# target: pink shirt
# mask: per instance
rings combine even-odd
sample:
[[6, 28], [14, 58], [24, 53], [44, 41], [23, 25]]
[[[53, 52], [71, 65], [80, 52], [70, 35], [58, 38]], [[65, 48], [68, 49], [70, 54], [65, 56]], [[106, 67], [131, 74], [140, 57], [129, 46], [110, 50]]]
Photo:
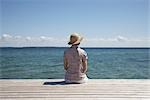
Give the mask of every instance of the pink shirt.
[[84, 61], [88, 59], [87, 53], [82, 49], [76, 45], [75, 45], [71, 47], [64, 52], [64, 57], [66, 57], [68, 62], [68, 68], [65, 75], [65, 80], [74, 81], [79, 81], [83, 80], [86, 76], [85, 72], [84, 74], [83, 71], [82, 61]]

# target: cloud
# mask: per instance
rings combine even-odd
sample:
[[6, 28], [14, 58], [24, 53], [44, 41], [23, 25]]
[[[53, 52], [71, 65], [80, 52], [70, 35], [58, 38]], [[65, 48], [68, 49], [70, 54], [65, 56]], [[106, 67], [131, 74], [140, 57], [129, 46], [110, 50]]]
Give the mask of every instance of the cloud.
[[129, 38], [122, 36], [119, 36], [121, 35], [115, 37], [109, 38], [97, 38], [99, 37], [93, 38], [86, 38], [84, 42], [83, 40], [83, 46], [96, 47], [150, 47], [150, 39], [146, 38], [145, 39], [137, 38]]
[[41, 36], [37, 37], [25, 36], [27, 37], [19, 36], [15, 36], [8, 34], [3, 34], [0, 38], [0, 45], [1, 47], [5, 46], [3, 47], [11, 46], [15, 47], [15, 46], [19, 47], [28, 46], [66, 46], [63, 44], [67, 44], [66, 38], [57, 38], [53, 37]]
[[122, 42], [130, 40], [125, 37], [121, 36], [116, 36], [118, 37], [110, 38], [86, 38], [85, 41], [94, 42]]
[[13, 38], [17, 39], [21, 39], [23, 37], [20, 36], [16, 36]]
[[128, 39], [122, 36], [117, 36], [116, 40], [121, 42], [128, 41]]
[[[3, 34], [0, 38], [0, 46], [5, 47], [9, 46], [16, 47], [33, 46], [62, 46], [60, 47], [64, 46], [68, 46], [67, 43], [69, 38], [65, 37], [67, 38], [62, 38], [46, 36], [33, 37], [29, 36], [23, 37], [25, 36], [15, 36], [8, 34]], [[99, 37], [91, 38], [87, 38], [85, 37], [82, 42], [81, 45], [81, 46], [90, 47], [150, 47], [150, 39], [130, 38], [128, 38], [120, 35], [115, 37], [109, 38], [97, 38]]]
[[11, 35], [7, 34], [3, 34], [1, 37], [2, 40], [9, 40], [13, 37]]
[[56, 39], [52, 37], [40, 36], [40, 40], [45, 41], [54, 41]]

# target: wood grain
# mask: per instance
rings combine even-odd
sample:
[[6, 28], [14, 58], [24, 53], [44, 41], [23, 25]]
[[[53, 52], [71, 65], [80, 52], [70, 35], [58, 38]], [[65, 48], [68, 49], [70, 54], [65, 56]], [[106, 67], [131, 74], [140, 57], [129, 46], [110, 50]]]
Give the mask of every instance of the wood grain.
[[8, 79], [1, 79], [0, 82], [0, 99], [3, 100], [51, 100], [150, 100], [150, 80], [148, 79], [90, 79], [87, 83], [81, 84], [65, 84], [63, 79]]

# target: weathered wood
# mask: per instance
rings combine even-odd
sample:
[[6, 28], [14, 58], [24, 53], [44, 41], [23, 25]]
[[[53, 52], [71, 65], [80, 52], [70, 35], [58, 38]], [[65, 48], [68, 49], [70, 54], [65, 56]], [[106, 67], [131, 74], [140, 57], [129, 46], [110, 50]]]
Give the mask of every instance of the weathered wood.
[[65, 84], [63, 79], [51, 79], [47, 80], [41, 79], [12, 79], [8, 80], [2, 79], [0, 81], [0, 99], [3, 100], [34, 100], [32, 99], [40, 100], [44, 99], [45, 100], [150, 100], [150, 80], [146, 79], [128, 79], [130, 80], [124, 79], [90, 79], [87, 83], [81, 84]]

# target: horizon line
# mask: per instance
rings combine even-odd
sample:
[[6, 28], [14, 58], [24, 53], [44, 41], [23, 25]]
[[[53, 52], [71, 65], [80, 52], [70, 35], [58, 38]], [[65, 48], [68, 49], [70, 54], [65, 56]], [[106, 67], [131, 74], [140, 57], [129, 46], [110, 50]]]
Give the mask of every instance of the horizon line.
[[[0, 47], [1, 48], [67, 48], [71, 46], [21, 46], [23, 47], [19, 46], [18, 47], [16, 46], [9, 46], [7, 47]], [[150, 49], [150, 47], [129, 47], [131, 46], [127, 47], [110, 47], [112, 46], [108, 47], [93, 47], [83, 46], [79, 46], [82, 48], [146, 48]]]

